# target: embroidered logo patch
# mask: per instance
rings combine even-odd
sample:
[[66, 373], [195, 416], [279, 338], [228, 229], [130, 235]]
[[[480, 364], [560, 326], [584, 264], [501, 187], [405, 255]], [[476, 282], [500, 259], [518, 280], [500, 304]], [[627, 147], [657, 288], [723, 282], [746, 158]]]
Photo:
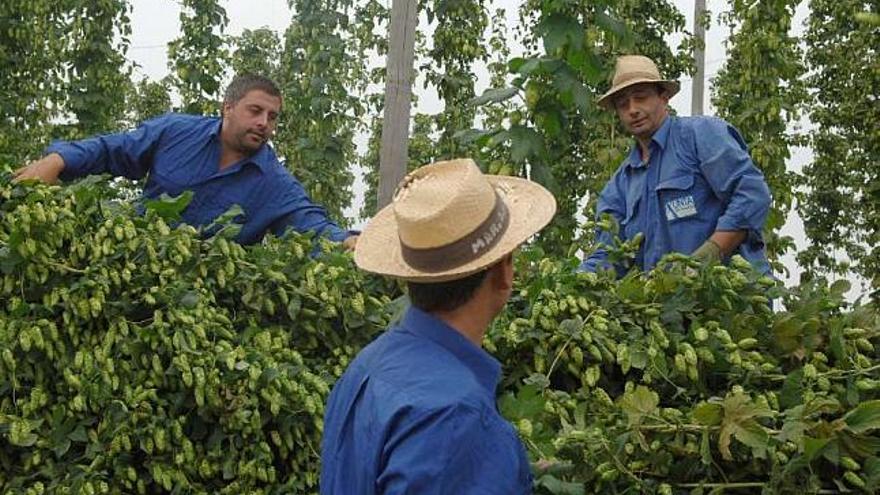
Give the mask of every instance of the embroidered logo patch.
[[692, 195], [686, 196], [669, 200], [666, 204], [666, 215], [667, 221], [670, 221], [686, 217], [692, 216], [697, 214], [697, 211], [694, 199]]

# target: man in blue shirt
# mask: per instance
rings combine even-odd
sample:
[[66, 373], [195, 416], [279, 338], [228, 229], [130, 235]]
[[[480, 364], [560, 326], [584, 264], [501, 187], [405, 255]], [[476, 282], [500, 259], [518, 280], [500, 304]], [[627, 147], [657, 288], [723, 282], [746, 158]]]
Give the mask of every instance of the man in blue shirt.
[[[661, 79], [654, 61], [642, 56], [623, 56], [618, 59], [612, 87], [598, 102], [607, 108], [615, 110], [623, 125], [635, 138], [636, 144], [602, 191], [598, 201], [597, 216], [608, 213], [618, 222], [620, 239], [629, 240], [641, 232], [645, 237], [635, 259], [636, 265], [644, 271], [653, 268], [664, 254], [675, 252], [689, 254], [704, 261], [723, 261], [733, 254], [740, 254], [762, 273], [771, 271], [764, 250], [762, 232], [771, 200], [769, 189], [762, 174], [751, 161], [746, 145], [738, 131], [725, 121], [714, 117], [676, 117], [668, 114], [668, 101], [679, 89], [679, 83]], [[600, 247], [582, 263], [581, 269], [587, 271], [611, 267], [604, 247], [612, 244], [612, 234], [600, 230], [596, 235]], [[621, 276], [629, 267], [614, 266]]]
[[300, 232], [312, 231], [352, 248], [357, 238], [328, 219], [325, 210], [311, 201], [300, 183], [280, 163], [274, 151], [267, 143], [273, 134], [282, 103], [280, 92], [272, 80], [257, 75], [244, 75], [237, 78], [227, 87], [221, 118], [176, 114], [168, 114], [145, 122], [133, 131], [96, 137], [74, 142], [55, 142], [46, 151], [45, 157], [17, 171], [17, 180], [36, 179], [50, 183], [103, 173], [134, 179], [147, 178], [143, 193], [144, 198], [155, 199], [164, 193], [175, 196], [189, 189], [194, 192], [192, 200], [182, 215], [183, 221], [195, 226], [207, 226], [236, 203], [243, 208], [242, 228], [236, 240], [244, 244], [258, 242], [268, 230], [280, 235], [289, 226]]
[[500, 378], [500, 364], [480, 347], [485, 332], [510, 297], [513, 283], [513, 250], [551, 221], [556, 207], [553, 196], [540, 186], [524, 179], [483, 175], [471, 160], [457, 160], [425, 166], [407, 176], [392, 203], [373, 218], [359, 239], [354, 258], [360, 269], [406, 280], [412, 306], [399, 322], [360, 352], [334, 387], [326, 406], [320, 486], [322, 495], [467, 494], [517, 495], [531, 493], [532, 482], [527, 455], [513, 427], [501, 417], [496, 407], [496, 388]]

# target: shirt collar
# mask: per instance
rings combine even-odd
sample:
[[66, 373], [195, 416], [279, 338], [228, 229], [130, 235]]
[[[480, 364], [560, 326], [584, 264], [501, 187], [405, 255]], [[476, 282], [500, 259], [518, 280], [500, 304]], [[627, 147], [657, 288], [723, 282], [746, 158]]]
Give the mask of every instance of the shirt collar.
[[[652, 137], [652, 142], [657, 144], [657, 146], [664, 151], [667, 145], [671, 127], [674, 116], [668, 114], [661, 125]], [[624, 166], [635, 168], [645, 166], [642, 161], [638, 143], [636, 142], [632, 147], [624, 162]]]
[[[243, 161], [242, 164], [250, 163], [254, 163], [264, 172], [268, 171], [273, 161], [271, 149], [268, 144], [263, 144], [255, 153]], [[217, 122], [211, 125], [209, 135], [213, 138], [217, 138], [219, 142], [222, 126], [222, 117], [214, 117]]]
[[452, 354], [473, 373], [490, 397], [494, 398], [496, 390], [501, 374], [501, 366], [499, 362], [485, 351], [471, 342], [457, 330], [434, 316], [415, 307], [410, 307], [398, 326], [420, 337], [426, 338], [443, 347]]

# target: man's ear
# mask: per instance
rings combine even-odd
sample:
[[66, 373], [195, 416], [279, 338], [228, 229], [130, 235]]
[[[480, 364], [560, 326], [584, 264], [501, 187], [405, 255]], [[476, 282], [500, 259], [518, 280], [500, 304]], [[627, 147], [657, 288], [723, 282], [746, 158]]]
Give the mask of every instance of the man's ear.
[[491, 267], [491, 275], [493, 288], [500, 290], [510, 290], [513, 286], [513, 254], [511, 252], [501, 260]]

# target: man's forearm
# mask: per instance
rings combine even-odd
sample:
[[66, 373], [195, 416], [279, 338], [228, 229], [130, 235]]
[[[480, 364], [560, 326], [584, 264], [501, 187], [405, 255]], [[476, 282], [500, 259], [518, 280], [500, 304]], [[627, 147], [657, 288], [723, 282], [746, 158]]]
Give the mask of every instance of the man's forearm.
[[736, 231], [716, 231], [708, 238], [719, 247], [723, 256], [728, 256], [735, 251], [738, 246], [747, 238], [747, 231], [741, 230]]

